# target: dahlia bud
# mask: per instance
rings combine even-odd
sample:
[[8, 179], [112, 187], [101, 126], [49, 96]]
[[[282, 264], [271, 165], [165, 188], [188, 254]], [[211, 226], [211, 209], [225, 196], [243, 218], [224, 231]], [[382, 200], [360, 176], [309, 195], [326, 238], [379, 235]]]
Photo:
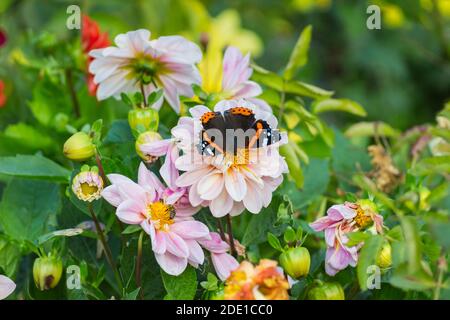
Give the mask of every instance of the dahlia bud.
[[88, 159], [92, 157], [95, 153], [95, 147], [90, 136], [84, 132], [77, 132], [68, 139], [65, 143], [63, 148], [63, 152], [66, 157], [72, 160], [77, 161], [83, 161]]
[[151, 154], [144, 153], [141, 149], [141, 145], [151, 143], [162, 140], [162, 138], [159, 134], [159, 133], [151, 131], [147, 131], [140, 134], [136, 141], [135, 146], [137, 154], [147, 163], [149, 164], [155, 162], [158, 158], [159, 157]]
[[391, 266], [392, 262], [391, 246], [388, 241], [382, 247], [379, 253], [378, 254], [376, 261], [376, 264], [381, 268], [387, 268]]
[[308, 300], [345, 300], [345, 295], [343, 290], [340, 284], [335, 282], [331, 283], [324, 283], [320, 282], [308, 292]]
[[158, 111], [154, 109], [150, 108], [146, 108], [144, 109], [140, 108], [138, 109], [134, 109], [129, 111], [128, 116], [128, 120], [130, 127], [134, 130], [138, 132], [151, 131], [156, 131], [158, 127], [159, 122], [159, 118]]
[[281, 265], [286, 273], [293, 278], [297, 279], [308, 274], [310, 267], [310, 255], [308, 249], [303, 247], [296, 247], [294, 248], [290, 248], [286, 251], [281, 254], [279, 258], [280, 265]]
[[58, 257], [53, 256], [44, 257], [38, 258], [34, 261], [33, 270], [33, 276], [35, 284], [38, 289], [42, 291], [51, 289], [57, 286], [61, 278], [63, 269], [62, 260]]
[[79, 200], [91, 202], [97, 200], [101, 197], [101, 193], [103, 189], [103, 181], [98, 172], [98, 168], [96, 167], [89, 168], [88, 166], [83, 166], [82, 171], [75, 176], [72, 182], [72, 190]]

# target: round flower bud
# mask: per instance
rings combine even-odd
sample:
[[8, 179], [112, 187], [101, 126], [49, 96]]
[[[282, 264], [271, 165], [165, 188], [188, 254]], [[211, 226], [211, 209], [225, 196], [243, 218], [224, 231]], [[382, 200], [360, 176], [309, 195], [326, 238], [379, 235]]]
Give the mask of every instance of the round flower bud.
[[376, 261], [376, 264], [381, 268], [388, 268], [391, 266], [392, 262], [391, 246], [388, 241], [382, 247], [379, 253], [378, 254]]
[[57, 286], [60, 280], [62, 275], [63, 267], [61, 259], [53, 256], [49, 256], [45, 257], [38, 258], [34, 261], [33, 270], [33, 276], [35, 284], [38, 289], [42, 291], [51, 289]]
[[310, 267], [310, 255], [308, 249], [301, 247], [294, 247], [296, 248], [291, 248], [284, 252], [280, 255], [279, 260], [280, 264], [286, 273], [293, 278], [297, 279], [308, 274]]
[[96, 169], [96, 167], [90, 168], [90, 171], [82, 171], [73, 178], [72, 185], [72, 190], [79, 200], [91, 202], [100, 199], [103, 188], [103, 181]]
[[332, 282], [334, 283], [319, 283], [309, 291], [307, 296], [309, 300], [345, 300], [345, 295], [343, 290], [340, 284]]
[[143, 109], [139, 108], [135, 109], [129, 111], [128, 116], [128, 120], [130, 127], [134, 130], [139, 132], [150, 131], [155, 131], [158, 129], [159, 119], [158, 111], [151, 108], [147, 108]]
[[141, 146], [144, 144], [155, 142], [162, 140], [162, 138], [159, 134], [159, 133], [151, 131], [147, 131], [140, 134], [136, 141], [135, 146], [137, 154], [147, 163], [150, 164], [154, 162], [158, 159], [158, 156], [157, 156], [150, 154], [145, 153], [141, 150]]
[[66, 157], [72, 160], [77, 161], [83, 161], [88, 159], [92, 157], [95, 153], [95, 147], [90, 136], [84, 132], [77, 132], [68, 139], [65, 143], [63, 148], [63, 152]]

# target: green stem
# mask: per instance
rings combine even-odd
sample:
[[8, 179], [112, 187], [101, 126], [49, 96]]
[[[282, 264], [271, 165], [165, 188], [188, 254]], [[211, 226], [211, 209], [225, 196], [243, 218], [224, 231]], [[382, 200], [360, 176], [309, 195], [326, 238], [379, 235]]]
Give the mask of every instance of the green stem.
[[222, 239], [223, 240], [225, 241], [226, 240], [223, 226], [222, 221], [220, 218], [217, 218], [217, 223], [220, 235]]
[[147, 98], [145, 94], [144, 85], [142, 81], [140, 83], [140, 89], [143, 97], [144, 107], [148, 107], [148, 105]]
[[442, 285], [444, 273], [446, 271], [447, 263], [445, 257], [446, 256], [441, 256], [438, 261], [438, 270], [439, 270], [437, 282], [436, 287], [434, 291], [433, 299], [435, 300], [439, 300], [440, 296], [440, 293]]
[[145, 232], [141, 231], [139, 236], [138, 243], [137, 251], [136, 272], [135, 276], [136, 278], [136, 284], [140, 289], [139, 294], [140, 292], [140, 299], [144, 301], [144, 291], [142, 283], [142, 274], [141, 270], [142, 266], [142, 255], [143, 237], [144, 233]]
[[72, 70], [70, 69], [66, 69], [65, 72], [67, 85], [69, 90], [69, 93], [71, 98], [74, 111], [76, 118], [80, 118], [81, 115], [79, 102], [77, 96], [73, 81]]
[[104, 249], [107, 260], [113, 272], [121, 295], [123, 294], [123, 283], [119, 273], [116, 265], [112, 257], [112, 254], [109, 245], [108, 245], [102, 230], [100, 224], [94, 211], [91, 203], [89, 203], [88, 208], [95, 225], [98, 237], [101, 242]]
[[234, 239], [232, 229], [232, 225], [231, 216], [229, 215], [227, 215], [227, 223], [230, 248], [231, 248], [231, 254], [236, 257], [237, 255], [237, 251], [235, 247]]

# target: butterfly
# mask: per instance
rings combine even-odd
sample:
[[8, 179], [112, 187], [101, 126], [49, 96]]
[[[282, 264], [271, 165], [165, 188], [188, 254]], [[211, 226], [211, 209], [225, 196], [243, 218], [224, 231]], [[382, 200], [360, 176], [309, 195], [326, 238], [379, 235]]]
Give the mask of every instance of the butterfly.
[[197, 148], [202, 155], [214, 156], [218, 153], [237, 154], [238, 150], [243, 149], [257, 148], [270, 145], [280, 140], [281, 138], [279, 131], [271, 128], [269, 124], [264, 120], [256, 118], [253, 110], [243, 107], [235, 107], [225, 111], [224, 113], [211, 111], [203, 114], [200, 118], [202, 126], [200, 141]]

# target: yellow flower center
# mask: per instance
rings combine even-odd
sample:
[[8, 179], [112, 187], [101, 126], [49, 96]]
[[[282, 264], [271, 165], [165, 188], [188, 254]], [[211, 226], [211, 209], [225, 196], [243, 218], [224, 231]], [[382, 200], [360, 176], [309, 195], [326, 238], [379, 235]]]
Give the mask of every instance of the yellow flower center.
[[157, 230], [165, 231], [169, 231], [169, 226], [174, 223], [174, 219], [175, 213], [174, 207], [171, 205], [167, 205], [160, 201], [149, 204], [147, 208], [148, 215]]
[[364, 228], [371, 224], [372, 220], [369, 214], [366, 214], [364, 210], [359, 206], [358, 207], [356, 210], [356, 215], [354, 219], [359, 228]]
[[81, 186], [81, 192], [86, 196], [90, 196], [96, 194], [98, 191], [98, 187], [95, 185], [90, 185], [87, 183], [81, 183], [80, 188]]
[[249, 162], [249, 151], [246, 147], [245, 149], [238, 149], [236, 153], [236, 154], [231, 153], [227, 151], [224, 155], [224, 162], [228, 164], [230, 168], [236, 168], [247, 165]]

